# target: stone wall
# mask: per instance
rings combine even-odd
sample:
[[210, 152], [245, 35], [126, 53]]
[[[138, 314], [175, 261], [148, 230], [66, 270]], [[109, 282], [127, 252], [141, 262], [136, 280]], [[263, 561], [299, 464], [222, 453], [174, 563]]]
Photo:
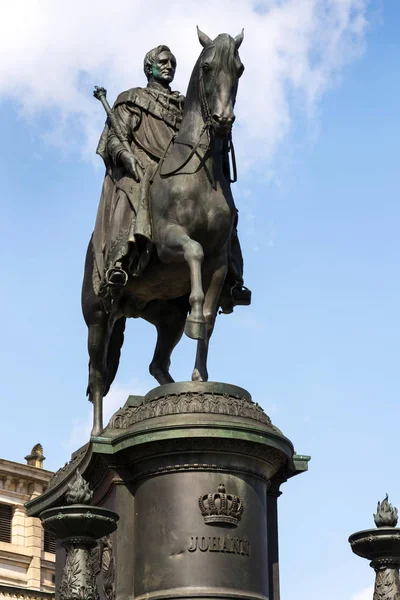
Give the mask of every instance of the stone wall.
[[54, 576], [55, 554], [44, 551], [44, 533], [40, 520], [36, 518], [27, 516], [25, 505], [27, 501], [34, 499], [47, 489], [48, 483], [53, 473], [42, 469], [40, 460], [35, 462], [36, 466], [32, 463], [27, 465], [0, 459], [0, 504], [11, 506], [12, 510], [11, 535], [11, 542], [0, 541], [0, 600], [21, 597], [26, 598], [41, 597], [52, 598], [54, 594]]

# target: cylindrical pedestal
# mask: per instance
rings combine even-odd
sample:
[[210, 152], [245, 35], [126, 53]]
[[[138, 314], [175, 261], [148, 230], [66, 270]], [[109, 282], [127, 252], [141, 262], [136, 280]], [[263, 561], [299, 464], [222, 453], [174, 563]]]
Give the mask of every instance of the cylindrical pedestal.
[[[133, 402], [114, 415], [106, 432], [113, 440], [113, 455], [117, 458], [121, 477], [128, 482], [133, 495], [130, 507], [116, 494], [112, 508], [121, 515], [134, 507], [133, 537], [129, 539], [121, 534], [124, 555], [129, 556], [133, 567], [133, 597], [137, 600], [155, 600], [181, 598], [234, 598], [265, 600], [269, 598], [268, 565], [267, 496], [270, 481], [278, 471], [285, 469], [293, 454], [292, 444], [272, 423], [260, 407], [253, 403], [246, 390], [227, 384], [189, 382], [162, 386], [150, 392], [141, 403]], [[126, 573], [127, 566], [124, 558], [117, 558]], [[121, 591], [121, 600], [127, 598], [117, 582], [116, 589]]]
[[[204, 463], [201, 471], [192, 471], [188, 462], [182, 471], [169, 473], [145, 479], [138, 486], [135, 497], [134, 558], [135, 570], [135, 580], [134, 595], [136, 599], [189, 598], [220, 597], [265, 599], [268, 595], [268, 571], [266, 505], [267, 482], [249, 473], [250, 460], [242, 460], [243, 473], [230, 471], [230, 464], [224, 464], [224, 456], [219, 456], [219, 470], [214, 470], [218, 463], [210, 461], [207, 471]], [[212, 520], [213, 514], [208, 515], [212, 522], [206, 522], [199, 509], [199, 498], [206, 496], [207, 514], [213, 512], [209, 504], [218, 505], [213, 511], [221, 510], [221, 499], [217, 489], [224, 483], [225, 496], [238, 496], [243, 507], [243, 514], [237, 524]], [[226, 502], [226, 509], [222, 508], [222, 513], [228, 513], [231, 502]]]
[[[308, 457], [302, 457], [301, 467], [294, 459], [294, 447], [244, 389], [221, 383], [186, 382], [161, 386], [142, 397], [130, 397], [124, 407], [114, 415], [101, 437], [92, 438], [90, 445], [76, 454], [70, 467], [55, 477], [53, 497], [51, 489], [41, 507], [57, 502], [74, 470], [78, 466], [94, 491], [93, 501], [96, 505], [115, 511], [120, 517], [118, 530], [113, 534], [107, 560], [113, 567], [101, 566], [99, 588], [102, 600], [114, 600], [103, 590], [111, 588], [110, 576], [114, 579], [115, 600], [140, 600], [227, 598], [249, 600], [279, 600], [276, 506], [279, 484], [306, 468]], [[62, 569], [61, 559], [57, 558], [57, 570]]]

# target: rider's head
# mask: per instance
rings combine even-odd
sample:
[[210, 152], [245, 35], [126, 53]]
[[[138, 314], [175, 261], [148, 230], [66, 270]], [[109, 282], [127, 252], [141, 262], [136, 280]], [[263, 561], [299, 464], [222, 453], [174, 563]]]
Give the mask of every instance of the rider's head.
[[144, 72], [147, 78], [148, 82], [155, 82], [159, 83], [165, 87], [168, 87], [173, 80], [176, 68], [176, 59], [167, 45], [161, 45], [147, 52], [147, 53], [144, 59]]

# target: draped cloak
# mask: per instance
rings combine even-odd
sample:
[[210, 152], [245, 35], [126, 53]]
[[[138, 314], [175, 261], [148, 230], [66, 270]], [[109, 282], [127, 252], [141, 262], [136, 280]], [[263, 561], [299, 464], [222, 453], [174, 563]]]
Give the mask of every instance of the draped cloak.
[[[143, 207], [143, 192], [141, 195], [141, 184], [136, 182], [126, 171], [119, 157], [126, 149], [115, 134], [107, 121], [98, 144], [97, 153], [104, 159], [106, 170], [92, 241], [95, 259], [93, 279], [95, 293], [101, 293], [106, 271], [129, 256], [130, 262], [128, 269], [132, 274], [139, 274], [140, 260], [137, 243], [140, 236], [151, 240], [151, 225], [148, 207]], [[144, 181], [158, 163], [173, 135], [178, 132], [182, 117], [184, 98], [177, 92], [171, 92], [156, 83], [151, 83], [145, 88], [133, 88], [121, 93], [116, 100], [113, 110], [124, 136], [128, 141], [132, 152], [141, 162], [145, 169]]]

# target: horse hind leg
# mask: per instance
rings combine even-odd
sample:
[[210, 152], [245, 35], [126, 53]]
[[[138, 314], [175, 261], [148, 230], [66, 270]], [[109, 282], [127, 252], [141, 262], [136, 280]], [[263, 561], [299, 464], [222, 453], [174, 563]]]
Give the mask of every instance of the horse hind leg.
[[110, 337], [107, 350], [107, 377], [104, 389], [104, 396], [106, 396], [115, 378], [118, 369], [122, 347], [124, 340], [124, 334], [126, 323], [126, 318], [120, 317], [114, 324]]
[[186, 296], [172, 300], [152, 302], [144, 318], [153, 324], [157, 329], [157, 342], [152, 361], [149, 367], [150, 374], [157, 380], [160, 385], [175, 382], [169, 371], [171, 362], [170, 358], [173, 350], [181, 338], [184, 330], [186, 318], [189, 308], [188, 297]]
[[99, 435], [103, 428], [102, 411], [104, 390], [107, 370], [106, 357], [106, 352], [108, 329], [108, 316], [104, 309], [100, 300], [93, 289], [93, 282], [94, 256], [91, 238], [88, 247], [86, 257], [83, 283], [82, 290], [82, 309], [84, 318], [88, 328], [89, 375], [89, 379], [87, 391], [88, 398], [93, 404], [93, 411], [94, 413], [92, 435]]
[[89, 376], [88, 392], [89, 400], [93, 403], [93, 426], [91, 436], [99, 436], [103, 430], [103, 399], [107, 378], [107, 349], [108, 323], [107, 315], [99, 311], [88, 326]]

